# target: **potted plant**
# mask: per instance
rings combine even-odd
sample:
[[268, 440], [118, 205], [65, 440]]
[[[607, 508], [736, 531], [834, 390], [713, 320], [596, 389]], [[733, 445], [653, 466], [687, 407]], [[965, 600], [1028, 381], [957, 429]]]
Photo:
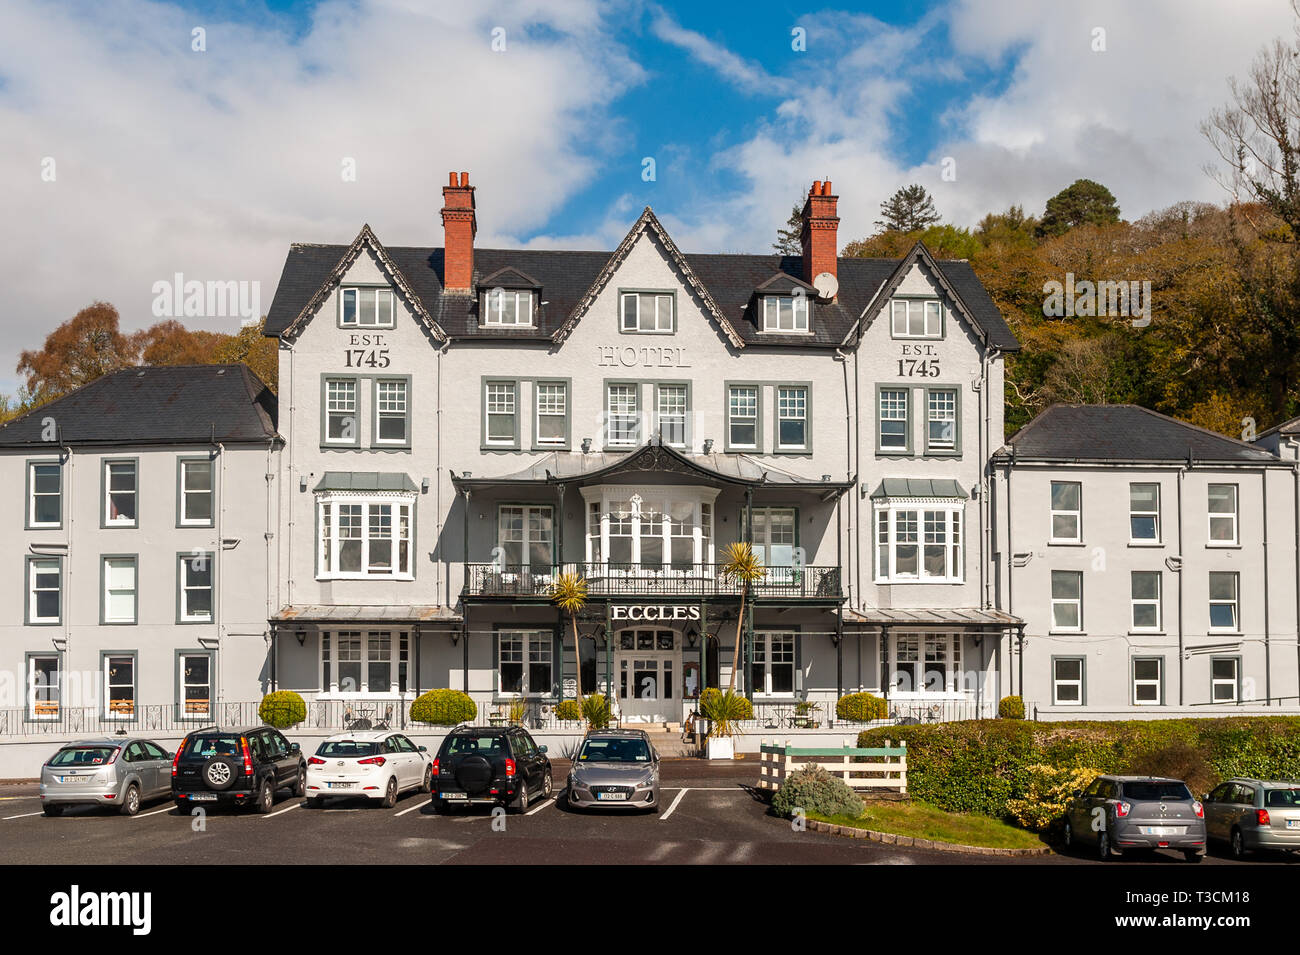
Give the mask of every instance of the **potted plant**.
[[803, 728], [819, 729], [820, 723], [818, 716], [821, 708], [820, 703], [804, 700], [796, 704], [794, 714], [796, 724]]
[[735, 759], [734, 736], [739, 734], [739, 721], [752, 717], [752, 705], [748, 699], [732, 690], [721, 691], [711, 687], [701, 696], [700, 707], [701, 715], [711, 724], [705, 743], [707, 759]]

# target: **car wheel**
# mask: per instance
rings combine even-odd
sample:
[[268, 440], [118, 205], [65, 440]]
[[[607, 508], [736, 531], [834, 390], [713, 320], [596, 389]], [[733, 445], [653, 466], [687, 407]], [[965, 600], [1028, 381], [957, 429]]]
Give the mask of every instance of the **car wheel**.
[[124, 794], [122, 803], [119, 808], [121, 814], [127, 816], [133, 816], [138, 813], [140, 806], [140, 792], [138, 786], [132, 782], [127, 788]]
[[1104, 831], [1098, 832], [1098, 839], [1097, 843], [1099, 860], [1104, 862], [1108, 861], [1112, 861], [1114, 857], [1108, 831]]
[[447, 804], [442, 800], [435, 796], [430, 800], [430, 806], [433, 813], [438, 814], [445, 814], [448, 810]]
[[390, 777], [385, 792], [382, 802], [384, 808], [390, 809], [394, 807], [397, 801], [398, 791], [398, 785], [396, 777]]
[[306, 788], [305, 779], [306, 768], [300, 766], [297, 776], [295, 784], [292, 791], [295, 797], [301, 797], [305, 795]]
[[530, 802], [527, 783], [521, 780], [516, 798], [515, 806], [516, 812], [521, 813], [526, 811]]
[[48, 804], [43, 807], [43, 814], [50, 817], [56, 817], [62, 815], [64, 807], [62, 805], [54, 804]]
[[255, 810], [260, 814], [268, 814], [273, 807], [274, 801], [274, 791], [271, 783], [269, 779], [263, 781], [259, 788], [255, 804]]
[[544, 798], [550, 798], [553, 792], [553, 783], [552, 772], [548, 769], [545, 773], [543, 781], [543, 794]]
[[1063, 827], [1062, 835], [1063, 849], [1067, 852], [1072, 852], [1074, 848], [1073, 828], [1070, 822], [1066, 820]]
[[433, 789], [432, 771], [431, 766], [426, 766], [426, 769], [421, 789], [421, 792], [427, 793], [431, 793]]
[[1234, 828], [1232, 831], [1230, 841], [1230, 849], [1232, 857], [1238, 859], [1243, 859], [1247, 854], [1247, 850], [1244, 844], [1244, 838], [1240, 829]]
[[306, 802], [307, 807], [311, 809], [320, 809], [323, 805], [323, 799], [320, 797], [313, 796], [311, 797], [307, 797]]
[[1200, 863], [1204, 857], [1204, 853], [1194, 850], [1188, 850], [1184, 852], [1185, 860], [1190, 863]]

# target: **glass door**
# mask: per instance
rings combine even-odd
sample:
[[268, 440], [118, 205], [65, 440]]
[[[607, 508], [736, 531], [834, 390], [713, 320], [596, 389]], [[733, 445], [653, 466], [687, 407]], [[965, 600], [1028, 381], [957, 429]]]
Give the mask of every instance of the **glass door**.
[[680, 666], [676, 632], [671, 630], [643, 630], [625, 630], [619, 634], [615, 665], [616, 691], [622, 718], [626, 722], [663, 722], [680, 720], [681, 691], [675, 676]]

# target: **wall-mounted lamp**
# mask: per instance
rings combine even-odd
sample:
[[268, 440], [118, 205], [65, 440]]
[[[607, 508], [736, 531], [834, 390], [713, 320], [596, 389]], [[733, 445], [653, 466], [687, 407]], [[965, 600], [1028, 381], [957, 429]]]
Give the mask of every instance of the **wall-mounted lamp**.
[[714, 439], [708, 438], [703, 441], [702, 449], [702, 453], [706, 455], [712, 453], [712, 448], [714, 443]]
[[581, 449], [584, 454], [590, 453], [592, 444], [592, 439], [589, 437], [585, 437], [581, 443]]
[[422, 493], [427, 494], [429, 490], [430, 486], [430, 481], [428, 477], [423, 477], [421, 483], [421, 489]]
[[462, 471], [462, 476], [464, 479], [468, 479], [472, 477], [472, 472], [468, 470]]
[[451, 630], [449, 633], [453, 646], [456, 646], [458, 643], [460, 632], [457, 630]]
[[700, 635], [698, 628], [693, 624], [686, 626], [684, 631], [684, 635], [688, 647], [692, 649], [696, 648], [698, 644]]
[[306, 635], [305, 631], [300, 630], [295, 632], [295, 637], [301, 648], [305, 646]]

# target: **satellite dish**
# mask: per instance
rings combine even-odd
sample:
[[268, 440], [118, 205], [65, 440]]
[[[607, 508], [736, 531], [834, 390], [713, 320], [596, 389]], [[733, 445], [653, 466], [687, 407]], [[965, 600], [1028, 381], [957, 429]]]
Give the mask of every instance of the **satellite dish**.
[[818, 295], [818, 298], [824, 301], [828, 301], [834, 298], [838, 290], [838, 282], [835, 276], [829, 272], [822, 272], [813, 279], [813, 285]]

